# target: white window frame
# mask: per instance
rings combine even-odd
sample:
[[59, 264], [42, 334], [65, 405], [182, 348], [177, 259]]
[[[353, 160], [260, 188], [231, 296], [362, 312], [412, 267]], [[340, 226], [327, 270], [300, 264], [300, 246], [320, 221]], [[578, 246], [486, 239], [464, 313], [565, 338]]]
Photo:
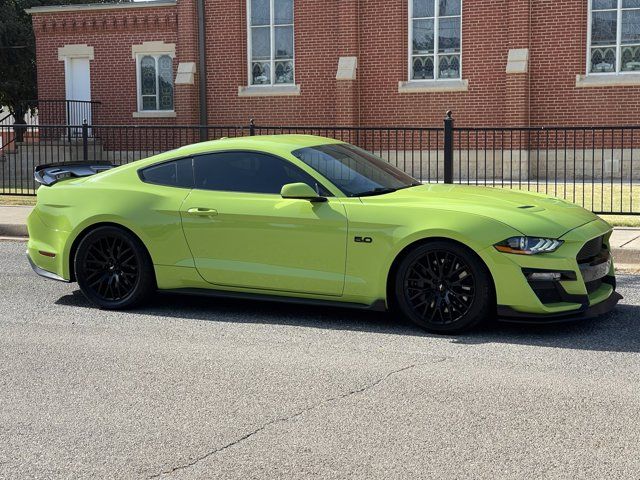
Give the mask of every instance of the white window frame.
[[[615, 8], [595, 10], [598, 12], [607, 11], [616, 11], [616, 43], [615, 48], [616, 54], [615, 71], [609, 72], [591, 72], [592, 27], [593, 0], [588, 0], [588, 17], [587, 40], [586, 65], [586, 76], [623, 75], [639, 75], [639, 71], [621, 71], [622, 63], [622, 42], [622, 14], [623, 10], [622, 6], [622, 0], [617, 0], [617, 5]], [[640, 8], [625, 8], [624, 10], [640, 10]], [[596, 46], [596, 48], [611, 48], [607, 46]]]
[[[136, 73], [137, 95], [137, 112], [143, 114], [151, 114], [158, 113], [162, 114], [175, 112], [175, 95], [176, 91], [175, 86], [175, 82], [173, 78], [173, 61], [175, 60], [174, 55], [168, 52], [142, 52], [140, 53], [136, 53]], [[142, 93], [141, 62], [143, 58], [148, 56], [153, 57], [155, 62], [156, 80], [156, 109], [152, 110], [143, 110]], [[172, 60], [172, 73], [173, 99], [173, 107], [169, 110], [163, 110], [159, 109], [159, 86], [158, 63], [159, 58], [163, 56], [169, 56]]]
[[457, 18], [458, 15], [439, 16], [439, 4], [438, 0], [432, 0], [434, 4], [434, 78], [430, 79], [413, 79], [413, 56], [425, 56], [423, 55], [413, 55], [413, 0], [408, 0], [408, 62], [407, 77], [409, 82], [447, 82], [463, 80], [463, 74], [463, 0], [460, 0], [460, 53], [460, 75], [456, 78], [441, 78], [438, 76], [439, 66], [439, 55], [438, 51], [439, 35], [439, 24], [440, 18]]
[[[283, 87], [296, 85], [296, 70], [295, 47], [295, 0], [292, 0], [292, 24], [279, 24], [276, 26], [291, 26], [293, 38], [292, 48], [293, 48], [291, 60], [293, 63], [293, 78], [291, 83], [275, 83], [275, 39], [274, 6], [275, 0], [269, 0], [270, 4], [270, 17], [269, 21], [270, 39], [270, 57], [269, 61], [270, 67], [270, 83], [264, 84], [252, 84], [252, 37], [251, 33], [252, 28], [251, 19], [251, 0], [246, 0], [247, 45], [247, 66], [248, 80], [247, 85], [253, 88], [264, 88]], [[266, 26], [260, 26], [262, 29]]]

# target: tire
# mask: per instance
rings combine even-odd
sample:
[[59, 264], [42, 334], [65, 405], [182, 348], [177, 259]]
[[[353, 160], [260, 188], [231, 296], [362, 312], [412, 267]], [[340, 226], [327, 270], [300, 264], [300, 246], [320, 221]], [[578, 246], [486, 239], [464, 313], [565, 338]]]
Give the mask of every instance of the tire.
[[396, 272], [394, 286], [396, 304], [401, 313], [409, 320], [431, 333], [444, 334], [455, 334], [469, 330], [487, 319], [495, 307], [492, 279], [484, 263], [466, 248], [453, 242], [439, 240], [417, 246], [403, 258]]
[[89, 232], [79, 243], [74, 260], [75, 273], [80, 289], [90, 302], [102, 309], [125, 309], [140, 305], [150, 297], [156, 289], [155, 277], [152, 262], [146, 249], [139, 239], [126, 230], [112, 226], [103, 226]]

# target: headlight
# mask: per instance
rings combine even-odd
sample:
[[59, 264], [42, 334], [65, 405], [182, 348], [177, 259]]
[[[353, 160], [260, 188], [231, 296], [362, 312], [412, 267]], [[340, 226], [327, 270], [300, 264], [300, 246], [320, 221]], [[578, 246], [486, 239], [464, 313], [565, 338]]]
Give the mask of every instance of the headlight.
[[501, 252], [514, 254], [529, 255], [554, 252], [556, 250], [563, 244], [563, 240], [544, 238], [522, 236], [520, 237], [512, 237], [495, 245], [495, 248]]

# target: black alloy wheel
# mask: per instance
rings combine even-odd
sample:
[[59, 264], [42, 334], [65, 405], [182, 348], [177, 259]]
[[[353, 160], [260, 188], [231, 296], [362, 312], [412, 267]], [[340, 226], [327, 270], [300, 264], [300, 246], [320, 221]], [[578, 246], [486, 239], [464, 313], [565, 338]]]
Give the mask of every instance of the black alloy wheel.
[[152, 263], [146, 250], [139, 240], [130, 233], [117, 227], [105, 226], [96, 229], [88, 233], [81, 241], [78, 247], [75, 258], [75, 271], [80, 288], [87, 298], [101, 308], [112, 309], [128, 308], [140, 303], [155, 290], [155, 282]]
[[413, 322], [430, 331], [437, 333], [456, 333], [473, 327], [486, 318], [492, 304], [493, 292], [491, 279], [484, 264], [467, 249], [453, 242], [435, 241], [417, 247], [408, 254], [401, 263], [396, 276], [396, 301], [402, 312]]

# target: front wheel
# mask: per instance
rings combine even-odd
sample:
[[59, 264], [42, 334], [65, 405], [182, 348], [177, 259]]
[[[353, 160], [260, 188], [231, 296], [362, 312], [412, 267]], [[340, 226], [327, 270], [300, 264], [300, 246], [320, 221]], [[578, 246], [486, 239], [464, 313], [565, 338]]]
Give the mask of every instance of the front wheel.
[[398, 307], [409, 320], [432, 333], [449, 334], [459, 333], [472, 328], [487, 318], [492, 310], [494, 299], [491, 277], [484, 264], [474, 255], [464, 247], [452, 242], [444, 241], [434, 241], [415, 247], [401, 262], [395, 276], [395, 299]]
[[152, 263], [146, 250], [140, 241], [130, 232], [111, 226], [103, 226], [89, 232], [79, 243], [74, 260], [74, 265], [77, 281], [82, 292], [91, 302], [103, 309], [125, 309], [141, 304], [155, 289], [155, 280]]

